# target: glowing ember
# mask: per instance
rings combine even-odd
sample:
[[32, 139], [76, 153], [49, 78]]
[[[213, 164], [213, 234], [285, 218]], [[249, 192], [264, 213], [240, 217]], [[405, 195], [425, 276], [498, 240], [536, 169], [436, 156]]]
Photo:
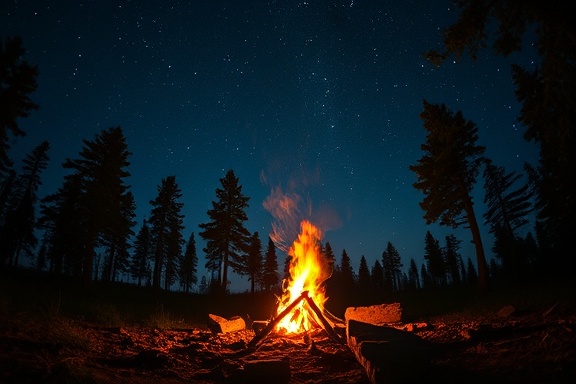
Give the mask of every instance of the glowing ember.
[[[301, 232], [290, 248], [288, 253], [291, 257], [289, 268], [289, 278], [284, 281], [284, 291], [277, 310], [278, 315], [305, 291], [308, 291], [308, 295], [322, 311], [326, 300], [324, 282], [332, 272], [324, 255], [321, 248], [322, 231], [307, 221], [301, 221]], [[318, 325], [318, 320], [304, 299], [294, 309], [277, 324], [276, 330], [288, 333], [297, 333], [306, 331]]]

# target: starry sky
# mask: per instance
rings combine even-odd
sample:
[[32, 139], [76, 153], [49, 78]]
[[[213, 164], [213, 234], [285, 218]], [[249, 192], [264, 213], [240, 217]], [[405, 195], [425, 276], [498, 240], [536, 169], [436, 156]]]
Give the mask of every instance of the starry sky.
[[[137, 231], [150, 210], [149, 201], [155, 197], [162, 179], [173, 174], [183, 193], [185, 238], [195, 232], [199, 259], [199, 277], [204, 274], [203, 240], [198, 236], [198, 224], [209, 221], [206, 213], [227, 170], [233, 169], [249, 201], [247, 229], [259, 232], [264, 245], [275, 219], [263, 204], [276, 194], [299, 197], [303, 215], [322, 228], [338, 259], [345, 248], [356, 270], [363, 254], [371, 267], [390, 241], [398, 250], [407, 268], [411, 257], [420, 265], [423, 261], [425, 231], [429, 230], [443, 244], [445, 234], [454, 233], [462, 242], [461, 256], [475, 258], [469, 230], [426, 225], [419, 204], [424, 196], [412, 186], [417, 176], [408, 169], [420, 159], [426, 134], [420, 116], [423, 98], [432, 103], [443, 103], [479, 126], [479, 144], [486, 146], [486, 155], [509, 171], [521, 172], [524, 162], [536, 163], [538, 148], [522, 139], [524, 128], [516, 122], [520, 106], [515, 100], [510, 66], [513, 62], [529, 68], [537, 61], [536, 53], [528, 51], [505, 58], [495, 56], [490, 50], [481, 51], [476, 63], [466, 58], [436, 68], [421, 56], [430, 49], [441, 49], [441, 31], [459, 18], [451, 1], [397, 0], [296, 1], [146, 0], [60, 0], [56, 1], [6, 0], [0, 3], [0, 37], [20, 35], [27, 51], [25, 59], [39, 67], [38, 90], [30, 96], [41, 108], [19, 124], [28, 134], [15, 140], [10, 154], [18, 170], [22, 158], [45, 139], [51, 144], [49, 169], [44, 170], [40, 196], [56, 192], [66, 171], [60, 166], [66, 158], [78, 158], [83, 139], [91, 140], [104, 129], [121, 125], [132, 153], [129, 183], [137, 203]], [[483, 223], [482, 179], [473, 193], [477, 215]], [[244, 290], [248, 285], [247, 279], [232, 275], [232, 290]], [[483, 227], [484, 245], [490, 258], [491, 238]], [[280, 263], [285, 254], [278, 252]]]

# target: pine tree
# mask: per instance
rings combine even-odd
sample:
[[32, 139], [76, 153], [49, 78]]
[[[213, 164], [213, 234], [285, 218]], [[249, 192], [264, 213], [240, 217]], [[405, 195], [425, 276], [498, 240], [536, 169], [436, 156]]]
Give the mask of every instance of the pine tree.
[[345, 249], [343, 249], [341, 257], [340, 268], [339, 267], [338, 289], [339, 295], [342, 299], [344, 304], [349, 304], [352, 298], [352, 294], [355, 289], [356, 283], [354, 274], [350, 258], [347, 253]]
[[93, 265], [95, 249], [99, 244], [101, 236], [110, 235], [114, 224], [124, 222], [122, 204], [122, 200], [126, 198], [129, 187], [124, 184], [124, 179], [131, 175], [126, 169], [130, 164], [127, 158], [132, 154], [128, 153], [125, 137], [120, 127], [114, 127], [97, 134], [93, 141], [83, 140], [83, 147], [79, 158], [75, 160], [68, 159], [63, 163], [64, 168], [72, 170], [72, 174], [66, 175], [65, 179], [78, 179], [80, 186], [78, 201], [85, 232], [82, 256], [82, 281], [85, 286], [91, 282], [93, 277]]
[[9, 265], [17, 266], [20, 252], [23, 250], [28, 256], [33, 257], [33, 253], [37, 243], [35, 232], [36, 223], [35, 206], [37, 202], [37, 192], [38, 188], [41, 184], [41, 172], [46, 169], [49, 158], [47, 153], [49, 149], [49, 143], [46, 141], [34, 148], [32, 152], [25, 157], [23, 161], [22, 173], [18, 178], [16, 192], [14, 195], [7, 213], [3, 224], [0, 228], [0, 252], [8, 257]]
[[202, 276], [201, 279], [199, 286], [199, 293], [202, 294], [208, 294], [209, 292], [209, 286], [207, 281], [206, 276]]
[[22, 58], [25, 52], [21, 37], [8, 37], [5, 42], [0, 37], [0, 182], [5, 174], [10, 169], [12, 162], [9, 158], [10, 143], [9, 132], [15, 137], [25, 136], [26, 132], [21, 129], [18, 124], [18, 118], [24, 118], [29, 116], [30, 112], [39, 108], [28, 96], [37, 89], [37, 82], [38, 70], [36, 66], [32, 66]]
[[47, 257], [50, 263], [49, 271], [58, 277], [63, 274], [80, 278], [82, 274], [82, 254], [84, 247], [86, 233], [84, 229], [86, 218], [81, 204], [82, 182], [81, 177], [73, 175], [64, 179], [63, 185], [55, 193], [44, 197], [41, 201], [41, 215], [38, 223], [40, 227], [46, 231], [45, 235], [48, 239]]
[[486, 291], [488, 286], [486, 261], [479, 228], [474, 211], [471, 194], [480, 166], [485, 160], [482, 156], [484, 152], [484, 147], [476, 145], [478, 129], [473, 122], [464, 120], [461, 111], [454, 114], [443, 105], [433, 105], [424, 100], [424, 110], [420, 115], [424, 122], [424, 127], [428, 132], [425, 143], [421, 147], [424, 153], [417, 165], [410, 166], [410, 170], [417, 174], [418, 180], [413, 186], [426, 194], [420, 205], [425, 212], [424, 218], [428, 224], [439, 221], [441, 225], [446, 225], [456, 228], [464, 224], [470, 228], [475, 246], [479, 272], [478, 286], [481, 291]]
[[197, 270], [198, 260], [196, 248], [196, 243], [194, 233], [192, 233], [189, 238], [179, 271], [179, 276], [180, 284], [185, 293], [190, 293], [191, 287], [197, 283]]
[[231, 267], [233, 271], [240, 275], [244, 275], [246, 270], [246, 255], [250, 234], [244, 226], [244, 222], [248, 220], [245, 210], [248, 206], [249, 198], [243, 195], [241, 186], [233, 171], [229, 170], [224, 178], [219, 179], [223, 188], [216, 188], [217, 201], [212, 201], [212, 208], [207, 213], [211, 221], [199, 225], [203, 231], [199, 234], [208, 243], [204, 249], [207, 258], [206, 268], [212, 271], [218, 271], [218, 277], [222, 292], [227, 291], [228, 277], [228, 268]]
[[445, 246], [443, 249], [443, 255], [444, 263], [446, 267], [447, 276], [449, 277], [450, 284], [455, 285], [460, 284], [462, 280], [460, 273], [459, 254], [460, 245], [461, 241], [457, 239], [454, 235], [451, 234], [446, 236], [445, 240], [446, 240]]
[[323, 248], [323, 253], [324, 257], [328, 260], [328, 265], [331, 271], [333, 270], [336, 258], [335, 257], [331, 244], [327, 241]]
[[358, 272], [358, 291], [361, 296], [364, 297], [371, 294], [371, 278], [370, 271], [368, 267], [366, 259], [364, 255], [362, 255], [360, 261]]
[[129, 271], [129, 240], [134, 234], [132, 228], [135, 224], [134, 218], [136, 206], [132, 193], [128, 191], [116, 202], [120, 205], [117, 208], [121, 214], [114, 222], [110, 222], [109, 226], [102, 236], [102, 243], [106, 248], [106, 258], [104, 262], [104, 267], [102, 280], [107, 281], [116, 281], [116, 273], [125, 273]]
[[[571, 237], [576, 231], [576, 150], [576, 113], [576, 65], [576, 41], [573, 25], [571, 3], [567, 1], [552, 2], [541, 0], [519, 3], [501, 0], [486, 2], [467, 0], [456, 3], [462, 11], [460, 18], [443, 32], [445, 50], [441, 52], [431, 51], [426, 56], [434, 63], [439, 65], [453, 54], [458, 58], [465, 52], [475, 59], [478, 49], [488, 46], [487, 41], [494, 32], [493, 47], [495, 52], [504, 56], [527, 47], [538, 47], [539, 65], [526, 70], [518, 65], [512, 65], [513, 80], [516, 86], [515, 97], [523, 105], [518, 119], [526, 128], [524, 139], [540, 145], [540, 157], [537, 169], [538, 177], [534, 178], [538, 195], [538, 216], [544, 232], [541, 236], [553, 249], [545, 254], [550, 259], [547, 264], [563, 272], [573, 271], [576, 264]], [[526, 35], [527, 30], [535, 32]]]
[[14, 192], [16, 185], [17, 175], [16, 170], [10, 169], [6, 177], [4, 179], [0, 178], [0, 227], [5, 223], [5, 217], [7, 209], [9, 206], [9, 202], [15, 192]]
[[478, 275], [475, 267], [471, 259], [469, 258], [468, 257], [467, 266], [467, 270], [466, 274], [468, 283], [471, 284], [475, 284], [478, 278]]
[[432, 279], [427, 269], [425, 264], [422, 264], [420, 273], [421, 279], [421, 287], [426, 289], [430, 288], [434, 286], [432, 280]]
[[379, 260], [375, 260], [375, 262], [371, 270], [371, 283], [374, 290], [377, 294], [381, 294], [384, 288], [384, 274], [382, 266]]
[[152, 285], [154, 289], [161, 289], [162, 272], [164, 271], [164, 289], [168, 290], [175, 280], [177, 268], [177, 261], [180, 257], [181, 253], [181, 247], [184, 241], [182, 237], [183, 224], [183, 216], [181, 212], [184, 204], [179, 201], [182, 196], [181, 191], [177, 185], [175, 176], [169, 176], [162, 180], [161, 184], [158, 188], [158, 194], [156, 198], [149, 203], [152, 205], [151, 215], [149, 220], [153, 251], [153, 264]]
[[265, 257], [264, 265], [263, 282], [263, 286], [266, 291], [271, 291], [279, 284], [278, 264], [275, 245], [272, 239], [268, 236], [268, 243], [266, 252]]
[[249, 243], [246, 264], [246, 273], [249, 277], [249, 281], [251, 282], [251, 293], [254, 294], [255, 293], [256, 283], [261, 284], [263, 280], [262, 278], [263, 272], [263, 263], [261, 241], [260, 241], [258, 232], [255, 232], [252, 236]]
[[484, 216], [486, 223], [490, 225], [490, 232], [494, 234], [495, 240], [493, 251], [501, 261], [505, 273], [512, 275], [523, 273], [528, 264], [528, 260], [523, 260], [522, 241], [517, 234], [517, 230], [528, 223], [527, 215], [534, 211], [531, 201], [532, 195], [527, 184], [515, 190], [510, 190], [511, 186], [521, 177], [513, 172], [506, 174], [504, 167], [499, 167], [490, 163], [486, 165], [484, 173], [485, 183], [485, 196], [484, 201], [488, 208]]
[[177, 222], [170, 222], [170, 230], [167, 237], [166, 248], [164, 274], [164, 290], [170, 290], [178, 278], [178, 273], [183, 255], [182, 254], [182, 248], [185, 242], [182, 233], [184, 227], [182, 224], [183, 215], [179, 215]]
[[382, 255], [382, 264], [384, 276], [384, 282], [386, 289], [390, 292], [394, 292], [399, 290], [402, 264], [400, 254], [392, 244], [391, 242], [388, 242], [385, 250]]
[[149, 283], [151, 280], [151, 276], [150, 261], [152, 257], [152, 247], [150, 231], [146, 220], [145, 219], [136, 237], [134, 248], [130, 264], [130, 274], [132, 279], [136, 280], [139, 287], [142, 286], [142, 282], [145, 278]]
[[438, 240], [434, 238], [430, 231], [427, 231], [425, 238], [425, 251], [424, 258], [427, 264], [427, 271], [433, 286], [437, 287], [446, 285], [446, 274], [447, 270], [444, 261], [443, 253]]
[[409, 289], [418, 289], [421, 287], [419, 275], [417, 266], [415, 260], [411, 257], [410, 262], [408, 276], [408, 283]]

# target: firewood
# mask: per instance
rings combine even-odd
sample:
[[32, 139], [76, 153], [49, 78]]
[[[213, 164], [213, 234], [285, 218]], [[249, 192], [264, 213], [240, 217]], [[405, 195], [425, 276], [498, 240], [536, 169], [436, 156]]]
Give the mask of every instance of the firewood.
[[229, 319], [224, 318], [213, 314], [209, 314], [208, 326], [213, 332], [218, 333], [228, 333], [246, 329], [246, 324], [244, 319], [239, 316], [235, 316]]

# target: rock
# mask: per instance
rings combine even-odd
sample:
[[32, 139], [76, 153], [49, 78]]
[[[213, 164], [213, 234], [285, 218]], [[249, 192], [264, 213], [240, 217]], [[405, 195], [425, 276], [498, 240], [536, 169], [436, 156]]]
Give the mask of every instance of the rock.
[[350, 307], [345, 310], [345, 318], [347, 325], [350, 320], [354, 320], [365, 323], [376, 325], [378, 326], [390, 323], [395, 323], [401, 321], [402, 311], [400, 303], [393, 303], [389, 304], [383, 304], [364, 307]]
[[218, 333], [228, 333], [246, 329], [246, 324], [244, 319], [239, 316], [235, 316], [229, 319], [226, 319], [217, 315], [209, 314], [208, 326], [213, 332]]

